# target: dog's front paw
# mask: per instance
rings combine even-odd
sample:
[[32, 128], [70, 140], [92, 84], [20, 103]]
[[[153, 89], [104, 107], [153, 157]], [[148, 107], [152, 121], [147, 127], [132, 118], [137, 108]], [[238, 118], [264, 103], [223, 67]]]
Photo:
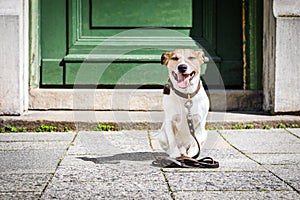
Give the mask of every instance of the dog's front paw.
[[177, 152], [178, 151], [174, 151], [171, 153], [167, 152], [169, 156], [170, 157], [175, 159], [181, 156], [180, 152], [179, 151]]

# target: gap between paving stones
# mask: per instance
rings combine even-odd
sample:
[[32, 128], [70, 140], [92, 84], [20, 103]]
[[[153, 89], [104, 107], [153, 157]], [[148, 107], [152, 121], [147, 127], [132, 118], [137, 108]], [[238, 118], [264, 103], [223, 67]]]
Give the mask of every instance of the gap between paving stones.
[[71, 141], [67, 147], [64, 154], [59, 160], [57, 164], [54, 172], [49, 179], [42, 191], [39, 197], [39, 199], [41, 199], [47, 188], [52, 181], [53, 178], [56, 172], [62, 161], [67, 154], [68, 151], [70, 147], [74, 142], [77, 137], [78, 133], [79, 132], [75, 132], [75, 133], [72, 140]]
[[[242, 190], [238, 189], [239, 188], [230, 189], [230, 187], [217, 190], [212, 188], [208, 189], [208, 188], [197, 188], [190, 186], [188, 190], [184, 190], [181, 188], [174, 188], [174, 180], [166, 175], [173, 173], [177, 176], [180, 174], [190, 175], [190, 177], [193, 177], [192, 173], [199, 178], [199, 174], [206, 175], [210, 174], [211, 175], [215, 174], [216, 176], [220, 175], [220, 171], [210, 171], [195, 169], [180, 169], [176, 170], [170, 169], [162, 169], [167, 182], [172, 193], [172, 198], [176, 200], [178, 193], [203, 192], [207, 194], [209, 193], [213, 194], [217, 192], [226, 193], [233, 192], [238, 195], [242, 192], [243, 194], [250, 193], [255, 196], [255, 194], [264, 194], [263, 196], [267, 197], [271, 194], [278, 197], [285, 196], [283, 193], [291, 197], [290, 199], [294, 199], [295, 196], [297, 196], [297, 190], [294, 189], [282, 179], [263, 166], [258, 162], [233, 145], [227, 140], [223, 136], [219, 131], [218, 133], [227, 144], [238, 152], [245, 157], [258, 165], [263, 167], [264, 171], [258, 171], [254, 170], [246, 171], [245, 170], [239, 171], [221, 171], [222, 175], [222, 179], [228, 175], [227, 179], [231, 177], [241, 176], [241, 178], [247, 175], [249, 179], [253, 178], [253, 174], [256, 177], [253, 182], [257, 182], [262, 183], [267, 185], [255, 186], [251, 186], [253, 188], [248, 188], [250, 186], [246, 184]], [[202, 182], [201, 186], [205, 186], [207, 184]], [[269, 185], [265, 182], [266, 178], [268, 181]], [[153, 150], [153, 146], [150, 142], [150, 145]], [[262, 174], [265, 178], [260, 178]], [[207, 197], [212, 196], [214, 195], [207, 195]], [[178, 196], [178, 198], [182, 197], [186, 196]], [[296, 191], [291, 193], [290, 191]], [[248, 195], [242, 195], [246, 197]], [[181, 183], [183, 179], [182, 180], [178, 183]]]
[[[278, 179], [287, 185], [291, 188], [297, 193], [300, 195], [300, 191], [296, 188], [290, 183], [279, 176], [267, 167], [266, 168], [266, 164], [264, 164], [251, 157], [251, 153], [249, 153], [245, 152], [241, 150], [230, 142], [229, 140], [225, 138], [225, 137], [222, 133], [222, 131], [218, 130], [219, 135], [231, 146], [245, 156], [251, 160], [255, 162], [259, 165], [261, 166], [271, 174]], [[268, 153], [262, 152], [260, 153], [252, 153], [253, 154], [267, 154], [271, 155], [286, 154], [297, 154], [299, 153], [289, 152], [279, 152], [281, 153], [276, 152]], [[299, 136], [298, 136], [290, 131], [285, 129], [283, 129], [291, 135], [294, 136], [299, 139]], [[279, 165], [287, 165], [285, 164], [276, 164]], [[272, 131], [272, 128], [271, 130], [268, 131]], [[272, 165], [274, 165], [273, 163]]]
[[[165, 182], [166, 185], [170, 193], [170, 197], [174, 200], [175, 200], [174, 192], [171, 188], [170, 183], [169, 185], [169, 181], [165, 173], [167, 173], [162, 169], [164, 168], [160, 167], [160, 170], [164, 178]], [[149, 145], [152, 151], [153, 156], [154, 160], [157, 160], [157, 157], [155, 153], [154, 147], [152, 143], [151, 134], [149, 130], [147, 130], [147, 133]]]
[[0, 151], [2, 159], [0, 178], [1, 182], [0, 199], [27, 199], [31, 198], [38, 199], [44, 187], [54, 173], [56, 164], [66, 151], [66, 148], [74, 137], [74, 133], [4, 133], [0, 135]]
[[[78, 189], [71, 194], [70, 198], [79, 198], [86, 194], [86, 198], [120, 197], [124, 197], [137, 198], [143, 196], [156, 197], [152, 195], [157, 195], [166, 199], [170, 199], [170, 195], [163, 181], [161, 170], [157, 168], [150, 167], [153, 155], [149, 148], [149, 143], [147, 131], [122, 131], [120, 132], [79, 132], [75, 140], [69, 150], [65, 160], [64, 159], [56, 172], [55, 176], [42, 198], [60, 197], [68, 194], [67, 191]], [[157, 179], [155, 171], [157, 174], [160, 178]], [[111, 168], [115, 172], [110, 172]], [[68, 181], [69, 177], [72, 182]], [[139, 187], [131, 187], [134, 185]], [[118, 196], [118, 191], [121, 194]], [[88, 147], [86, 149], [81, 147]]]
[[[213, 197], [214, 195], [218, 198], [225, 194], [232, 197], [235, 195], [244, 194], [246, 198], [249, 192], [249, 196], [259, 193], [263, 194], [267, 198], [269, 193], [271, 197], [278, 196], [285, 194], [291, 198], [289, 199], [295, 198], [298, 191], [289, 184], [275, 172], [270, 169], [263, 163], [252, 157], [250, 153], [245, 152], [238, 147], [233, 145], [222, 133], [222, 131], [210, 131], [220, 136], [221, 141], [224, 141], [231, 149], [260, 166], [265, 170], [260, 172], [259, 169], [250, 170], [246, 171], [242, 169], [238, 170], [226, 171], [194, 169], [188, 169], [185, 171], [169, 169], [157, 168], [158, 171], [163, 177], [164, 182], [156, 183], [158, 187], [163, 187], [163, 183], [166, 184], [171, 199], [180, 199], [189, 196], [194, 197], [190, 194], [204, 194], [204, 197]], [[236, 176], [240, 177], [244, 179], [245, 175], [249, 178], [253, 178], [252, 183], [261, 181], [265, 179], [269, 180], [266, 187], [256, 188], [253, 185], [249, 190], [249, 185], [245, 184], [241, 186], [237, 182], [233, 188], [228, 186], [229, 187], [224, 188], [225, 183], [214, 185], [210, 185], [209, 182], [204, 181], [199, 181], [199, 177], [207, 177], [207, 179], [214, 177], [224, 181], [229, 180], [236, 182]], [[77, 141], [79, 133], [75, 133], [72, 139], [70, 139], [62, 157], [56, 165], [55, 174], [59, 167], [62, 166], [62, 161], [75, 155], [69, 155], [72, 145]], [[153, 145], [153, 139], [149, 131], [145, 131], [147, 135], [146, 138], [148, 147], [149, 145], [151, 150], [149, 153], [154, 159], [162, 154], [158, 154]], [[117, 135], [120, 141], [111, 144], [116, 145], [124, 143], [125, 147], [131, 144], [130, 141], [125, 141], [121, 139], [125, 137], [117, 133], [109, 136], [109, 139], [113, 139]], [[184, 179], [177, 179], [179, 175], [185, 177], [187, 180], [195, 178], [194, 185], [176, 185], [175, 183], [183, 184], [182, 183]], [[50, 180], [49, 178], [47, 184], [44, 188], [40, 198], [42, 198], [45, 191], [53, 181], [54, 174], [52, 174]], [[276, 184], [273, 189], [268, 183], [276, 182]], [[132, 148], [129, 152], [135, 153], [138, 148]], [[134, 159], [130, 165], [136, 165]], [[97, 184], [97, 182], [89, 182], [93, 185]], [[129, 136], [133, 136], [133, 133], [129, 132]], [[271, 191], [264, 191], [267, 187]], [[290, 193], [287, 190], [293, 191], [295, 194]], [[132, 193], [130, 197], [134, 197], [134, 193]], [[145, 137], [138, 137], [134, 139], [140, 138], [142, 139]], [[97, 151], [101, 151], [101, 149], [97, 148]], [[289, 152], [284, 152], [285, 154], [289, 154]], [[117, 184], [116, 186], [121, 186], [121, 184]], [[296, 135], [290, 134], [294, 137]], [[223, 149], [219, 150], [223, 152]], [[88, 155], [87, 153], [82, 155]], [[77, 185], [76, 187], [81, 185]]]

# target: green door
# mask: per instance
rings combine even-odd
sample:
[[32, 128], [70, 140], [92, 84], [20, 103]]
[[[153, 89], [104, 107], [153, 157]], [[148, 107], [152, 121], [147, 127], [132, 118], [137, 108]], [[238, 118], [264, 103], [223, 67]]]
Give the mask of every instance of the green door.
[[[162, 52], [180, 48], [189, 48], [198, 49], [197, 43], [201, 45], [214, 59], [223, 79], [226, 88], [242, 88], [243, 83], [242, 22], [242, 0], [163, 0], [40, 0], [40, 18], [41, 30], [40, 34], [41, 48], [41, 87], [72, 87], [76, 85], [96, 85], [102, 88], [111, 88], [117, 86], [135, 87], [140, 86], [153, 88], [164, 84], [167, 78], [167, 69], [159, 64]], [[208, 64], [204, 79], [207, 84], [218, 87], [222, 85], [222, 81], [213, 76], [215, 70]]]

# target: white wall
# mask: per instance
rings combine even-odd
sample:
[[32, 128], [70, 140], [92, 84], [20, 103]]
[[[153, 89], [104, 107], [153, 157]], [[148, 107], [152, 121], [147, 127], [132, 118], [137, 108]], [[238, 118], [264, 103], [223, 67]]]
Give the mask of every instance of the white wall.
[[0, 115], [6, 114], [13, 115], [19, 115], [28, 109], [28, 0], [0, 0], [0, 37], [1, 35], [0, 44]]
[[300, 111], [300, 42], [300, 0], [274, 0], [273, 10], [276, 21], [276, 40], [275, 69], [275, 87], [274, 108], [274, 112], [291, 112]]

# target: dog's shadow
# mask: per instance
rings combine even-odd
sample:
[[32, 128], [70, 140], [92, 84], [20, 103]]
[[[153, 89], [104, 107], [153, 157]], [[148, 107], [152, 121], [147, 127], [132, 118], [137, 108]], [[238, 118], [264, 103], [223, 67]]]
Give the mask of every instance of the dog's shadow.
[[116, 154], [111, 156], [99, 157], [76, 157], [84, 161], [88, 161], [92, 162], [96, 164], [119, 164], [121, 160], [122, 161], [143, 161], [154, 160], [158, 157], [166, 157], [167, 155], [166, 153], [160, 152], [134, 152], [130, 153], [126, 153]]

